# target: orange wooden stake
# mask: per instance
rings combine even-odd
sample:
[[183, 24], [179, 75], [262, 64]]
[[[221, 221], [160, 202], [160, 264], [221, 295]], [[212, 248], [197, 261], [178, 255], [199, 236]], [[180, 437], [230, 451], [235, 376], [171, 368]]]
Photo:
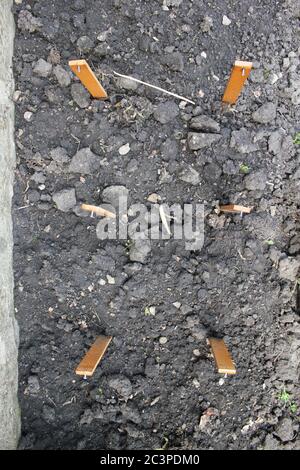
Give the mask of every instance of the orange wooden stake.
[[69, 65], [72, 70], [80, 80], [94, 98], [107, 98], [107, 94], [88, 64], [85, 60], [73, 60], [69, 61]]
[[78, 366], [75, 371], [77, 375], [88, 376], [92, 376], [96, 368], [103, 356], [108, 347], [112, 339], [112, 337], [99, 336], [91, 347], [86, 354]]
[[231, 205], [223, 205], [219, 207], [220, 211], [224, 212], [235, 213], [249, 213], [252, 211], [252, 207], [246, 207], [239, 205], [229, 204]]
[[217, 367], [219, 373], [228, 374], [236, 374], [236, 369], [229, 352], [223, 340], [214, 338], [209, 338], [209, 342], [212, 349], [213, 354]]
[[252, 63], [244, 61], [235, 61], [234, 67], [233, 67], [230, 78], [227, 85], [222, 101], [225, 103], [234, 104], [237, 100], [240, 94], [245, 82], [249, 75], [252, 67]]

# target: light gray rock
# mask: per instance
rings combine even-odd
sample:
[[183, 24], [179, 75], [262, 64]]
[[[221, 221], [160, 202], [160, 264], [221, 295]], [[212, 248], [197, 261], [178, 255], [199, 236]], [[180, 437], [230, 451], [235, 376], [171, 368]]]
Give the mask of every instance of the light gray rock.
[[177, 105], [173, 101], [169, 101], [158, 105], [153, 114], [155, 119], [159, 122], [163, 124], [169, 123], [171, 121], [176, 117], [177, 117], [179, 113], [179, 109]]
[[83, 148], [76, 153], [73, 157], [69, 166], [68, 172], [72, 173], [89, 174], [93, 174], [99, 170], [100, 166], [100, 161], [99, 157], [92, 152], [89, 148]]
[[266, 124], [273, 121], [276, 117], [276, 114], [277, 108], [275, 104], [271, 102], [268, 102], [263, 105], [256, 110], [256, 111], [252, 113], [252, 119], [256, 122], [263, 124]]
[[281, 259], [279, 262], [279, 276], [284, 279], [290, 280], [291, 281], [295, 281], [299, 275], [300, 264], [299, 260], [293, 257], [288, 257]]
[[30, 11], [26, 10], [21, 10], [18, 16], [18, 28], [22, 31], [33, 33], [40, 30], [42, 26], [42, 22], [35, 17], [34, 17]]
[[94, 52], [95, 55], [100, 58], [104, 57], [109, 54], [110, 50], [110, 46], [105, 42], [104, 42], [95, 47]]
[[221, 139], [221, 134], [211, 134], [203, 133], [189, 132], [188, 135], [188, 145], [191, 150], [198, 150], [210, 146]]
[[266, 173], [262, 170], [258, 170], [253, 172], [246, 176], [244, 180], [246, 189], [253, 191], [258, 190], [262, 191], [265, 189], [267, 182], [267, 177]]
[[118, 395], [119, 395], [127, 400], [129, 399], [132, 393], [132, 385], [130, 381], [127, 377], [121, 376], [117, 376], [109, 379], [108, 383], [110, 387], [116, 391], [117, 391]]
[[110, 186], [105, 188], [102, 192], [102, 197], [103, 201], [107, 202], [114, 206], [114, 207], [118, 207], [121, 199], [124, 201], [127, 200], [129, 193], [128, 189], [124, 186], [120, 185], [113, 185], [115, 186]]
[[276, 155], [280, 154], [282, 149], [282, 144], [284, 135], [284, 131], [282, 130], [278, 130], [273, 132], [272, 132], [269, 138], [268, 143], [268, 147], [269, 151]]
[[234, 148], [239, 152], [244, 154], [254, 152], [258, 150], [259, 148], [258, 144], [254, 143], [252, 137], [251, 132], [250, 132], [244, 128], [241, 129], [237, 131], [233, 131], [231, 135], [230, 147]]
[[87, 36], [81, 36], [77, 41], [77, 46], [80, 52], [87, 53], [89, 53], [93, 47], [94, 45], [93, 41]]
[[41, 58], [41, 59], [38, 60], [34, 66], [33, 69], [34, 74], [35, 74], [43, 78], [44, 78], [48, 77], [51, 73], [52, 69], [52, 65], [48, 62]]
[[144, 239], [140, 238], [138, 239], [133, 241], [133, 243], [130, 249], [129, 256], [130, 260], [144, 264], [146, 261], [148, 256], [151, 251], [151, 244], [149, 239]]
[[181, 171], [179, 175], [179, 179], [185, 182], [190, 184], [195, 185], [199, 184], [200, 178], [199, 179], [199, 174], [192, 166], [188, 165]]
[[56, 65], [53, 70], [53, 72], [58, 82], [61, 87], [65, 87], [69, 86], [71, 82], [71, 78], [69, 72], [68, 72], [60, 65]]
[[292, 440], [294, 436], [293, 423], [292, 419], [290, 418], [283, 418], [277, 426], [275, 430], [274, 434], [278, 436], [282, 442], [287, 442]]
[[74, 187], [69, 189], [66, 189], [58, 192], [53, 195], [53, 201], [56, 203], [57, 207], [60, 211], [67, 212], [74, 208], [76, 205], [76, 196]]
[[136, 82], [127, 78], [122, 77], [118, 77], [117, 82], [117, 86], [124, 89], [131, 91], [135, 91], [138, 87], [140, 85]]
[[174, 71], [178, 71], [182, 72], [184, 68], [184, 64], [183, 55], [179, 52], [174, 52], [164, 56], [162, 59], [162, 63], [167, 66], [170, 70]]
[[84, 86], [80, 83], [73, 83], [71, 87], [71, 94], [73, 99], [80, 108], [86, 108], [89, 106], [90, 102], [90, 95], [89, 93]]
[[220, 130], [220, 125], [214, 120], [208, 116], [204, 115], [199, 115], [201, 116], [196, 116], [191, 119], [190, 124], [191, 129], [204, 132], [218, 133]]

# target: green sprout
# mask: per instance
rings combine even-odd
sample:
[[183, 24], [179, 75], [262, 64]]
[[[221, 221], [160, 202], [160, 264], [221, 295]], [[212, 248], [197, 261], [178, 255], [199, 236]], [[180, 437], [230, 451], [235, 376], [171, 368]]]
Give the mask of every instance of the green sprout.
[[273, 246], [274, 245], [274, 241], [271, 239], [269, 239], [264, 242], [269, 246]]
[[290, 412], [294, 414], [297, 412], [297, 404], [295, 402], [291, 402], [289, 408], [290, 408]]
[[240, 171], [245, 174], [248, 174], [250, 170], [250, 167], [246, 164], [241, 164], [240, 167]]
[[300, 145], [300, 132], [297, 132], [294, 137], [293, 141], [294, 145]]
[[279, 399], [280, 400], [285, 404], [289, 403], [291, 398], [291, 395], [284, 389], [282, 392], [281, 391], [278, 397]]

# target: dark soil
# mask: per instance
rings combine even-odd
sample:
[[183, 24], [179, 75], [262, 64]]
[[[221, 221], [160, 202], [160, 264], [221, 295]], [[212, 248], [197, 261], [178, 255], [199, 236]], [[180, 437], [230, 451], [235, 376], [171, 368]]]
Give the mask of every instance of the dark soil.
[[[171, 0], [162, 1], [122, 0], [25, 0], [15, 6], [16, 30], [15, 52], [17, 165], [14, 204], [15, 270], [15, 305], [20, 328], [20, 395], [23, 425], [21, 449], [157, 449], [165, 445], [171, 449], [300, 449], [299, 410], [300, 330], [296, 299], [300, 260], [299, 213], [300, 152], [295, 137], [300, 130], [299, 93], [300, 79], [299, 2], [266, 0], [239, 1]], [[160, 195], [162, 203], [205, 203], [205, 239], [202, 251], [187, 251], [182, 240], [151, 241], [151, 252], [143, 263], [130, 261], [131, 241], [100, 241], [95, 234], [98, 219], [88, 217], [77, 208], [81, 202], [102, 205], [104, 188], [116, 185], [126, 186], [132, 203], [146, 203], [151, 192]], [[59, 66], [69, 73], [68, 60], [81, 57], [89, 61], [110, 96], [107, 101], [92, 100]], [[221, 97], [235, 59], [253, 61], [254, 67], [241, 97], [233, 110], [221, 110]], [[187, 137], [192, 117], [204, 114], [220, 124], [221, 139], [197, 152], [189, 149]], [[73, 371], [98, 334], [113, 335], [113, 340], [93, 377], [83, 381]], [[211, 336], [223, 337], [236, 363], [237, 375], [225, 378], [218, 374], [205, 338]], [[111, 76], [113, 70], [140, 78], [196, 101], [195, 107], [144, 87], [129, 90]], [[99, 166], [85, 175], [67, 171], [69, 162], [80, 149], [90, 148], [99, 158]], [[215, 209], [218, 203], [234, 203], [255, 207], [251, 215], [218, 215]], [[60, 190], [75, 189], [76, 203], [62, 211], [52, 199]], [[198, 171], [198, 185], [181, 180], [182, 171]], [[165, 125], [160, 122], [161, 104], [168, 102]], [[122, 157], [117, 149], [129, 142], [130, 152]], [[222, 23], [224, 14], [232, 21], [228, 26]], [[259, 108], [269, 103], [265, 112]]]

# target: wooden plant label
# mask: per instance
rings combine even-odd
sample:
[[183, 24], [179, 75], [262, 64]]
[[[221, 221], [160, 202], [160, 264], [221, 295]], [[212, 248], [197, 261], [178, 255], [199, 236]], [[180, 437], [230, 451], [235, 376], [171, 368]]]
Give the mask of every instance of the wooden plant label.
[[219, 373], [226, 374], [236, 374], [236, 369], [229, 352], [223, 340], [215, 338], [209, 338], [209, 342], [212, 349], [213, 354], [216, 364]]
[[225, 90], [222, 101], [225, 103], [234, 104], [237, 100], [240, 94], [245, 82], [249, 75], [252, 67], [252, 62], [240, 61], [235, 61], [234, 66], [231, 72], [231, 76], [230, 77]]
[[99, 336], [91, 347], [86, 354], [80, 363], [77, 367], [75, 371], [77, 375], [86, 376], [92, 376], [97, 366], [102, 358], [110, 343], [112, 339], [112, 337]]
[[220, 211], [224, 212], [235, 213], [249, 213], [252, 211], [252, 207], [247, 207], [239, 205], [229, 204], [231, 205], [223, 205], [219, 207]]
[[107, 94], [88, 64], [85, 60], [73, 60], [69, 61], [69, 65], [72, 70], [80, 80], [85, 87], [90, 93], [94, 98], [107, 98]]

